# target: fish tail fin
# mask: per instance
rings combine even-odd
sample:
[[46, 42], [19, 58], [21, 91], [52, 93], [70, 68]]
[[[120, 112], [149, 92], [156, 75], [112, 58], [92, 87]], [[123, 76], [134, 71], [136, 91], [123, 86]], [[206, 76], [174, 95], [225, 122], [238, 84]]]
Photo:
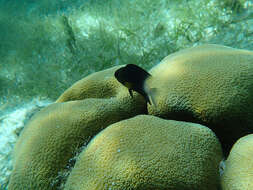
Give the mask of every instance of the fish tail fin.
[[148, 97], [150, 101], [151, 103], [150, 102], [150, 106], [151, 104], [152, 103], [155, 107], [157, 104], [155, 100], [155, 95], [157, 91], [157, 88], [152, 88], [148, 89], [148, 94], [147, 92], [148, 96]]
[[144, 80], [143, 85], [143, 89], [146, 95], [146, 100], [149, 100], [147, 101], [150, 105], [154, 105], [156, 108], [157, 103], [155, 99], [155, 98], [157, 95], [157, 88], [153, 88], [152, 85], [152, 83], [150, 79], [152, 79], [151, 75], [147, 77], [148, 78]]
[[155, 105], [157, 105], [155, 99], [156, 94], [157, 92], [157, 88], [150, 88], [147, 86], [144, 87], [145, 94], [145, 98], [147, 102], [151, 105], [157, 106]]

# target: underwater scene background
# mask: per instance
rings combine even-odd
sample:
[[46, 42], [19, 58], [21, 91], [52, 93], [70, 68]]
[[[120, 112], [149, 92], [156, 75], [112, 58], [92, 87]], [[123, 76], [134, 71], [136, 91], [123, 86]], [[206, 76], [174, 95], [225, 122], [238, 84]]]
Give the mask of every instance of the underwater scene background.
[[0, 190], [7, 189], [8, 181], [12, 169], [11, 162], [11, 152], [21, 129], [34, 112], [56, 100], [59, 95], [76, 81], [90, 74], [113, 66], [132, 63], [148, 69], [160, 62], [165, 56], [181, 49], [201, 44], [210, 43], [226, 45], [232, 47], [253, 50], [253, 0], [127, 0], [112, 0], [108, 1], [100, 0], [60, 0], [56, 1], [46, 0], [35, 1], [31, 0], [17, 1], [0, 0]]

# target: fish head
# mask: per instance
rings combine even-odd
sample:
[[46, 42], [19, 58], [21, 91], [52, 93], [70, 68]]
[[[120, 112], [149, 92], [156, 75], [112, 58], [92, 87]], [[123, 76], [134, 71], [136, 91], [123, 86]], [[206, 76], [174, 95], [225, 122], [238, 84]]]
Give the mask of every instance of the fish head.
[[122, 84], [124, 85], [125, 82], [127, 82], [126, 73], [125, 67], [121, 67], [123, 68], [119, 68], [119, 69], [115, 71], [114, 75], [117, 80]]

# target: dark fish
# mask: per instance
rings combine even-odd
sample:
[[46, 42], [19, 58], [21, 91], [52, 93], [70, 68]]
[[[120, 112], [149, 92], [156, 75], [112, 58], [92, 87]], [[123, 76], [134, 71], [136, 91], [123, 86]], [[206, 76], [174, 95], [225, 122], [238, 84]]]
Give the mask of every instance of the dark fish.
[[140, 67], [136, 65], [132, 64], [127, 64], [126, 66], [116, 70], [114, 75], [117, 80], [125, 86], [127, 87], [131, 97], [133, 97], [132, 90], [136, 91], [144, 97], [147, 103], [148, 102], [151, 106], [151, 102], [147, 92], [144, 87], [144, 83], [147, 78], [151, 77], [151, 75], [146, 71]]

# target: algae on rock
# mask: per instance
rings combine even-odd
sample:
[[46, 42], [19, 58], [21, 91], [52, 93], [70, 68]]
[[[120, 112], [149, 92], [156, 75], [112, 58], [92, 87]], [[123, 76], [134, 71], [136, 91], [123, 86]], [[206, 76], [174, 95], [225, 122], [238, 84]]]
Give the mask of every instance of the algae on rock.
[[115, 0], [107, 2], [100, 1], [82, 1], [76, 0], [71, 2], [42, 0], [38, 2], [30, 1], [0, 1], [0, 41], [1, 70], [0, 76], [6, 76], [10, 83], [5, 85], [9, 93], [2, 94], [4, 101], [15, 102], [19, 103], [37, 96], [53, 99], [57, 98], [65, 89], [76, 81], [91, 73], [105, 69], [115, 65], [131, 63], [137, 64], [147, 69], [158, 62], [165, 56], [180, 49], [203, 43], [220, 43], [234, 47], [253, 49], [252, 44], [252, 24], [250, 15], [253, 8], [249, 1], [242, 0], [238, 1], [243, 7], [242, 20], [237, 18], [242, 16], [235, 14], [231, 8], [219, 0], [193, 0], [189, 1], [183, 0], [177, 0], [169, 1], [161, 0], [153, 2], [149, 0], [137, 1], [131, 1]]

